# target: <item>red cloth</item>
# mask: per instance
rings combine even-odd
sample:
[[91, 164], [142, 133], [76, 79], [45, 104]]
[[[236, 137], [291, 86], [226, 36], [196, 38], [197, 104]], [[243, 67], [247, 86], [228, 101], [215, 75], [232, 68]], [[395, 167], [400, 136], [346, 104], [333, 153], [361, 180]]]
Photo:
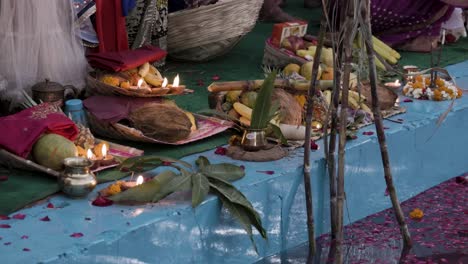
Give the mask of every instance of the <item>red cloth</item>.
[[134, 50], [129, 50], [117, 52], [91, 53], [86, 56], [90, 64], [91, 65], [96, 68], [104, 69], [118, 72], [119, 71], [123, 71], [135, 68], [147, 62], [152, 62], [160, 60], [166, 56], [167, 52], [157, 47], [149, 45], [146, 45]]
[[147, 103], [157, 102], [161, 102], [164, 100], [160, 98], [136, 98], [126, 97], [104, 96], [91, 96], [83, 101], [83, 104], [86, 109], [99, 120], [108, 123], [116, 123], [121, 120], [126, 119], [129, 115], [131, 110], [142, 106]]
[[121, 0], [95, 0], [96, 10], [96, 21], [95, 26], [99, 41], [99, 52], [120, 51], [129, 49], [125, 18], [122, 14], [122, 4]]
[[45, 103], [22, 111], [16, 114], [0, 118], [0, 129], [1, 133], [0, 140], [0, 147], [1, 147], [21, 157], [26, 158], [29, 154], [34, 144], [43, 133], [53, 133], [61, 135], [73, 141], [77, 136], [79, 131], [76, 125], [67, 117], [62, 113], [57, 112], [55, 106], [51, 104]]

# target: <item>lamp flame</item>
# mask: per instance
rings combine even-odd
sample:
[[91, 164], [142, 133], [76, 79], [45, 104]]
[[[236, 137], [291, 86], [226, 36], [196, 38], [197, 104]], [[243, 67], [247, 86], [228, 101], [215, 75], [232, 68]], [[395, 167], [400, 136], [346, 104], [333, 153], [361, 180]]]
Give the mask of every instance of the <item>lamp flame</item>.
[[400, 86], [400, 81], [398, 79], [393, 83], [397, 86]]
[[142, 88], [141, 87], [143, 83], [143, 79], [141, 78], [140, 78], [137, 84], [138, 88]]
[[92, 159], [93, 158], [93, 154], [90, 148], [89, 150], [88, 148], [87, 153], [87, 157], [88, 159]]
[[103, 144], [101, 149], [101, 153], [103, 157], [106, 157], [107, 155], [108, 150], [106, 144]]
[[164, 88], [168, 85], [168, 81], [166, 77], [165, 77], [162, 84], [162, 88]]
[[144, 181], [144, 180], [143, 176], [139, 175], [137, 178], [136, 182], [136, 186], [141, 185]]
[[180, 79], [178, 73], [174, 79], [173, 86], [174, 87], [178, 87], [180, 82]]

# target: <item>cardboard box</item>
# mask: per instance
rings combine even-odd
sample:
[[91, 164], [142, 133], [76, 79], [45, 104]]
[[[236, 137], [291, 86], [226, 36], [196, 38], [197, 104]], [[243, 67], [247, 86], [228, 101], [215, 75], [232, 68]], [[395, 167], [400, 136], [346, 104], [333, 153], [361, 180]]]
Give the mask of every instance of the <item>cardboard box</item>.
[[297, 20], [299, 21], [295, 21], [275, 24], [273, 27], [273, 31], [271, 41], [274, 46], [279, 47], [284, 39], [290, 36], [295, 36], [302, 37], [306, 34], [307, 30], [307, 26], [308, 26], [306, 21], [301, 21]]

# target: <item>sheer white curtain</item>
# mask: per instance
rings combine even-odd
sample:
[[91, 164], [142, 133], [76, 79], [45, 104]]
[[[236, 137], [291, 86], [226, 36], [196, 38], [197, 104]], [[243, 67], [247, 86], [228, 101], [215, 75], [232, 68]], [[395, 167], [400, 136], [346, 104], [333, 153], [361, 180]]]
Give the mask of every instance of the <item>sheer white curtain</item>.
[[12, 100], [13, 104], [21, 102], [21, 90], [30, 91], [31, 86], [38, 82], [42, 81], [46, 78], [64, 85], [73, 85], [80, 89], [84, 88], [87, 68], [87, 64], [84, 54], [84, 49], [80, 40], [76, 37], [74, 23], [75, 16], [72, 1], [66, 0], [0, 0], [0, 75], [8, 81], [8, 85], [0, 92], [2, 97]]

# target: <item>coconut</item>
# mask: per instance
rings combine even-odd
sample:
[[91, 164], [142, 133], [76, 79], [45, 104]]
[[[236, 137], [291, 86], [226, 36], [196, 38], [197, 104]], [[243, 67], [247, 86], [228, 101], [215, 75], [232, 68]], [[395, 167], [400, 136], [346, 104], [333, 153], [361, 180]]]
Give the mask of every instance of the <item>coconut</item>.
[[32, 152], [33, 157], [37, 163], [48, 168], [55, 170], [59, 170], [63, 169], [63, 161], [65, 158], [77, 156], [77, 149], [74, 143], [66, 138], [60, 135], [54, 134], [47, 134], [43, 136], [34, 144]]
[[158, 140], [170, 142], [174, 142], [188, 138], [191, 132], [192, 123], [184, 111], [172, 104], [162, 103], [149, 103], [138, 108], [130, 113], [129, 118], [132, 123], [133, 127], [141, 131], [146, 136]]

